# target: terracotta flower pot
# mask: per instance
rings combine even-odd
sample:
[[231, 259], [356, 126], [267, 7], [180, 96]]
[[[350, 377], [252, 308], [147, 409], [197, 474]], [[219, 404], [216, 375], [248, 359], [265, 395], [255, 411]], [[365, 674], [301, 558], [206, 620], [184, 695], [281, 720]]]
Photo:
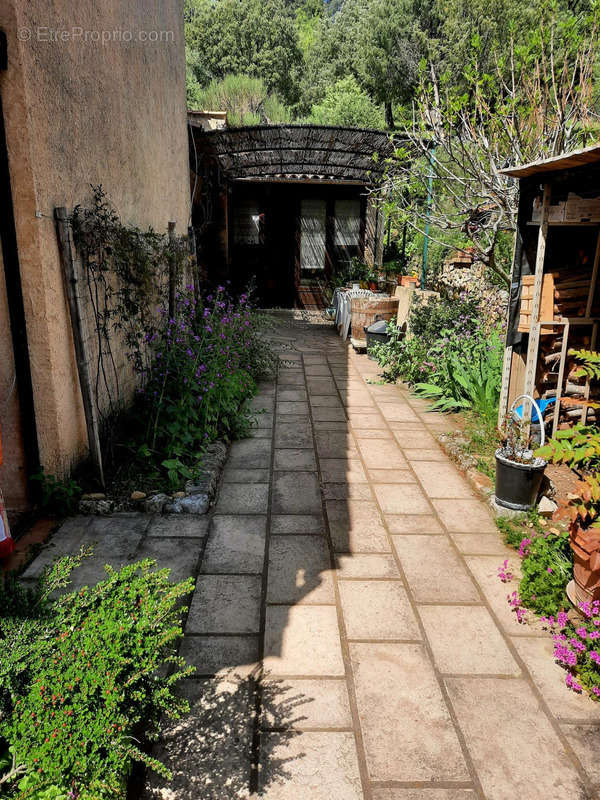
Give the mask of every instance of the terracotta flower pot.
[[419, 280], [416, 276], [412, 276], [402, 275], [400, 281], [400, 286], [412, 287], [416, 288], [418, 286]]
[[592, 528], [585, 530], [578, 526], [571, 530], [570, 543], [574, 558], [573, 575], [575, 586], [575, 595], [574, 600], [577, 604], [600, 599], [600, 529]]

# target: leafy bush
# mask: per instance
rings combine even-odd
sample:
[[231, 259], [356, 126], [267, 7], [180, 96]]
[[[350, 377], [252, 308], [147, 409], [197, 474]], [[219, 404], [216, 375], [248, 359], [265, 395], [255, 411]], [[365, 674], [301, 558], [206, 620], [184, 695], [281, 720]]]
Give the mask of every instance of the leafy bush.
[[498, 517], [497, 524], [502, 533], [507, 544], [517, 550], [522, 560], [522, 576], [519, 586], [519, 597], [522, 604], [539, 614], [554, 615], [566, 606], [566, 587], [572, 575], [572, 558], [568, 535], [566, 531], [555, 528], [547, 530], [535, 510], [511, 520]]
[[[107, 566], [107, 578], [93, 588], [86, 587], [53, 600], [55, 591], [68, 585], [69, 575], [86, 553], [61, 559], [44, 575], [36, 591], [27, 591], [10, 580], [0, 595], [0, 774], [0, 783], [10, 797], [43, 800], [66, 797], [93, 800], [123, 794], [125, 783], [134, 761], [141, 761], [167, 777], [169, 771], [139, 748], [140, 737], [156, 738], [161, 714], [177, 718], [188, 709], [187, 703], [174, 695], [175, 682], [194, 671], [175, 655], [176, 642], [182, 634], [180, 599], [194, 590], [191, 579], [179, 584], [169, 583], [168, 570], [156, 571], [151, 560], [130, 565], [117, 572]], [[174, 668], [169, 677], [160, 677], [157, 671], [166, 664]]]
[[592, 698], [598, 700], [600, 695], [600, 601], [581, 603], [579, 607], [585, 618], [575, 624], [569, 621], [566, 613], [560, 612], [555, 616], [551, 615], [545, 619], [554, 633], [554, 658], [567, 669], [565, 681], [568, 688], [578, 693], [585, 689], [589, 691]]
[[427, 383], [421, 381], [415, 385], [415, 395], [434, 400], [431, 408], [442, 411], [451, 411], [465, 409], [471, 409], [489, 419], [496, 418], [500, 392], [503, 355], [503, 344], [498, 330], [488, 335], [482, 328], [478, 328], [468, 336], [460, 336], [450, 330], [441, 331], [442, 338], [429, 350], [428, 357], [434, 364]]
[[75, 512], [82, 493], [80, 485], [73, 478], [60, 479], [51, 474], [47, 474], [42, 471], [32, 476], [31, 480], [39, 484], [41, 492], [40, 506], [43, 511], [60, 516], [67, 516]]

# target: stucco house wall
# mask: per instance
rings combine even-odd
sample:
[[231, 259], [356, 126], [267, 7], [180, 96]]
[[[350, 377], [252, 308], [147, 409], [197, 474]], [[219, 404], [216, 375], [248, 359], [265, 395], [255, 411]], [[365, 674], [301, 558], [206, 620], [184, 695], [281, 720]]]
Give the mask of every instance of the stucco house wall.
[[[88, 449], [67, 304], [61, 274], [53, 212], [58, 205], [69, 209], [90, 199], [90, 184], [101, 184], [124, 222], [165, 231], [169, 220], [176, 221], [178, 233], [186, 233], [189, 217], [189, 191], [183, 26], [183, 0], [144, 1], [140, 0], [5, 0], [0, 6], [0, 28], [7, 34], [8, 68], [0, 74], [0, 80], [30, 356], [40, 459], [46, 470], [63, 475]], [[0, 467], [0, 485], [6, 494], [11, 495], [7, 466]], [[6, 385], [5, 371], [11, 366], [0, 366], [0, 386]]]

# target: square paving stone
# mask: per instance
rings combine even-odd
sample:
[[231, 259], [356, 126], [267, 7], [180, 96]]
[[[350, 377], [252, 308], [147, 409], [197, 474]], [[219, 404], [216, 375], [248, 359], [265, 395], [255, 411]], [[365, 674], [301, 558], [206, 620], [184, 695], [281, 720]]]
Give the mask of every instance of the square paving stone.
[[275, 435], [275, 446], [279, 449], [313, 449], [313, 436], [311, 427], [309, 421], [299, 425], [281, 422], [277, 423]]
[[346, 683], [345, 679], [287, 679], [267, 680], [263, 682], [261, 725], [262, 730], [292, 728], [297, 730], [312, 729], [353, 728]]
[[316, 439], [317, 451], [320, 458], [358, 458], [358, 452], [352, 436], [347, 431], [326, 431], [320, 430], [316, 432]]
[[315, 432], [322, 431], [348, 431], [348, 426], [347, 421], [337, 421], [333, 420], [331, 421], [313, 421], [313, 425]]
[[460, 788], [456, 789], [440, 788], [386, 788], [373, 790], [373, 800], [477, 800], [477, 796], [474, 790]]
[[304, 416], [308, 417], [309, 413], [309, 407], [307, 402], [295, 401], [278, 401], [277, 406], [277, 414], [283, 416], [291, 414]]
[[391, 551], [386, 531], [375, 503], [361, 500], [334, 500], [326, 502], [327, 512], [332, 542], [335, 552], [340, 553], [371, 552], [383, 553]]
[[552, 713], [556, 717], [565, 721], [571, 721], [600, 722], [600, 709], [597, 702], [592, 700], [585, 692], [579, 694], [567, 689], [565, 685], [566, 672], [554, 659], [554, 643], [550, 637], [535, 637], [531, 638], [515, 637], [512, 641]]
[[305, 367], [305, 372], [307, 376], [330, 376], [331, 374], [329, 367], [325, 362], [320, 364], [307, 364]]
[[333, 395], [337, 396], [337, 389], [332, 377], [329, 378], [307, 377], [307, 387], [309, 396], [320, 395]]
[[409, 429], [394, 429], [394, 435], [402, 448], [411, 449], [438, 450], [436, 439], [427, 430], [414, 427]]
[[405, 589], [400, 581], [367, 580], [363, 581], [340, 581], [338, 585], [348, 639], [361, 639], [384, 640], [392, 639], [411, 640], [421, 640], [417, 623]]
[[519, 796], [532, 800], [547, 800], [555, 797], [582, 798], [586, 796], [579, 776], [551, 724], [527, 682], [519, 679], [452, 677], [445, 681], [453, 708], [487, 800], [511, 800]]
[[276, 472], [274, 475], [273, 488], [272, 511], [279, 514], [310, 513], [317, 513], [322, 509], [322, 504], [317, 474], [312, 472]]
[[468, 483], [452, 464], [436, 462], [415, 462], [412, 466], [424, 489], [428, 496], [432, 498], [473, 498], [473, 492]]
[[[81, 546], [92, 546], [93, 550], [92, 555], [82, 561], [81, 565], [70, 574], [73, 586], [94, 585], [108, 577], [104, 568], [107, 564], [117, 570], [137, 559], [136, 552], [143, 536], [139, 533], [122, 531], [113, 534], [109, 533], [98, 534], [91, 525], [84, 534], [80, 542]], [[196, 540], [200, 548], [202, 540]]]
[[[281, 733], [265, 733], [261, 738], [261, 767], [259, 773], [260, 800], [296, 800], [303, 798], [310, 800], [361, 800], [363, 796], [354, 736], [351, 732], [326, 732], [304, 731], [288, 740], [282, 740]], [[279, 774], [283, 767], [285, 778]]]
[[318, 395], [310, 398], [310, 403], [313, 409], [320, 408], [329, 408], [344, 409], [337, 395]]
[[301, 603], [335, 603], [332, 573], [329, 550], [323, 537], [311, 535], [303, 536], [276, 536], [271, 540], [269, 550], [269, 566], [267, 592], [267, 602], [288, 604]]
[[378, 484], [374, 486], [374, 491], [384, 514], [427, 514], [431, 512], [431, 507], [426, 497], [417, 485], [407, 484], [402, 485], [394, 484]]
[[467, 781], [470, 777], [462, 755], [460, 744], [424, 645], [393, 643], [350, 643], [350, 653], [354, 676], [358, 709], [364, 740], [369, 777], [373, 781]]
[[378, 484], [405, 484], [409, 483], [414, 484], [416, 483], [416, 479], [412, 472], [408, 469], [369, 469], [368, 471], [371, 482]]
[[261, 585], [261, 578], [253, 575], [199, 575], [186, 626], [186, 633], [213, 633], [217, 634], [232, 633], [257, 633], [259, 629]]
[[502, 541], [499, 532], [495, 533], [477, 533], [473, 534], [465, 533], [454, 533], [450, 534], [451, 538], [454, 542], [461, 553], [471, 555], [501, 555], [507, 557], [514, 554], [514, 550], [507, 547]]
[[323, 364], [327, 362], [327, 356], [323, 353], [305, 353], [302, 357], [303, 362], [308, 365], [319, 364]]
[[256, 418], [255, 423], [255, 427], [262, 429], [272, 429], [273, 425], [274, 415], [271, 413], [259, 413]]
[[[156, 560], [158, 569], [170, 568], [170, 581], [178, 582], [193, 576], [196, 572], [200, 555], [204, 544], [202, 539], [193, 539], [187, 538], [179, 539], [171, 538], [161, 539], [154, 537], [146, 537], [141, 543], [134, 556], [135, 560], [147, 559], [147, 558]], [[191, 600], [191, 594], [185, 600], [188, 605]]]
[[208, 527], [209, 518], [205, 515], [172, 514], [174, 515], [155, 516], [150, 523], [146, 536], [165, 538], [175, 537], [180, 538], [184, 537], [197, 538], [206, 536]]
[[440, 672], [452, 674], [490, 674], [519, 676], [520, 669], [511, 654], [498, 628], [486, 608], [479, 606], [464, 607], [456, 606], [431, 606], [420, 606], [419, 611], [425, 631], [433, 652], [436, 665]]
[[277, 382], [279, 386], [304, 386], [305, 382], [304, 373], [300, 370], [284, 370], [279, 372]]
[[85, 516], [79, 516], [68, 520], [62, 524], [59, 530], [55, 532], [36, 557], [25, 570], [22, 575], [23, 580], [34, 580], [40, 577], [45, 568], [64, 555], [73, 555], [78, 553], [83, 536], [89, 525], [92, 518]]
[[353, 409], [349, 409], [349, 416], [350, 424], [353, 429], [382, 429], [386, 428], [385, 420], [380, 416], [374, 413], [354, 413]]
[[580, 723], [578, 724], [562, 724], [561, 728], [592, 783], [600, 785], [600, 728], [597, 724], [593, 725]]
[[419, 419], [417, 415], [407, 403], [385, 402], [380, 404], [379, 409], [384, 418], [389, 421], [418, 423]]
[[472, 533], [497, 532], [497, 527], [490, 513], [482, 501], [475, 499], [434, 499], [432, 503], [442, 522], [449, 531], [459, 533]]
[[331, 421], [346, 422], [346, 416], [342, 407], [314, 407], [312, 413], [313, 419], [316, 421]]
[[391, 432], [387, 429], [382, 429], [378, 430], [360, 430], [354, 431], [354, 437], [360, 445], [361, 440], [371, 439], [380, 440], [390, 440], [393, 438]]
[[412, 449], [404, 447], [403, 451], [409, 463], [428, 462], [447, 462], [448, 458], [442, 450], [438, 448], [426, 449]]
[[367, 481], [366, 475], [360, 461], [355, 459], [335, 459], [321, 458], [320, 465], [322, 480], [328, 483], [363, 483]]
[[293, 402], [305, 402], [307, 399], [307, 394], [305, 389], [285, 388], [281, 388], [278, 392], [277, 397], [278, 401]]
[[356, 554], [346, 555], [341, 554], [336, 556], [336, 566], [338, 579], [365, 578], [399, 578], [400, 576], [396, 562], [392, 554], [370, 554], [354, 553]]
[[261, 574], [264, 564], [267, 516], [217, 515], [213, 517], [210, 537], [206, 545], [201, 568], [201, 573], [240, 573]]
[[83, 540], [89, 540], [95, 537], [99, 540], [106, 535], [119, 535], [125, 537], [134, 537], [145, 533], [153, 517], [149, 515], [132, 512], [130, 513], [116, 514], [108, 516], [93, 516], [84, 532]]
[[185, 659], [187, 663], [196, 667], [195, 677], [199, 677], [227, 673], [231, 670], [237, 675], [246, 676], [256, 670], [258, 666], [259, 645], [257, 636], [195, 636], [186, 634], [179, 650], [179, 655]]
[[274, 675], [313, 676], [344, 676], [344, 671], [336, 609], [334, 606], [313, 606], [307, 605], [285, 606], [267, 606], [266, 615], [264, 664], [265, 671]]
[[186, 680], [179, 684], [177, 692], [190, 702], [190, 710], [183, 719], [175, 720], [166, 718], [162, 720], [160, 738], [153, 748], [153, 755], [166, 765], [173, 774], [168, 780], [148, 770], [144, 795], [147, 800], [176, 796], [180, 800], [220, 800], [247, 795], [250, 779], [253, 736], [252, 713], [255, 700], [251, 681], [242, 679], [228, 679], [220, 678]]
[[307, 449], [276, 449], [274, 456], [274, 469], [278, 471], [291, 471], [295, 470], [306, 471], [316, 471], [317, 467], [314, 452]]
[[216, 511], [221, 514], [262, 514], [267, 513], [269, 488], [268, 484], [241, 484], [225, 483], [220, 487]]
[[298, 514], [296, 515], [272, 515], [271, 520], [271, 535], [304, 534], [322, 534], [326, 531], [322, 515], [316, 515]]
[[246, 402], [246, 407], [251, 410], [257, 412], [271, 412], [274, 410], [275, 400], [273, 395], [268, 395], [264, 396], [256, 396]]
[[369, 483], [326, 483], [322, 485], [323, 496], [325, 500], [361, 499], [370, 501], [374, 500]]
[[418, 535], [395, 536], [392, 540], [414, 598], [418, 602], [481, 602], [481, 598], [476, 587], [446, 536]]
[[431, 534], [442, 533], [443, 529], [436, 517], [432, 515], [407, 514], [405, 515], [386, 515], [385, 518], [389, 532], [393, 534]]
[[251, 468], [267, 468], [270, 462], [271, 452], [271, 445], [270, 441], [261, 439], [250, 438], [234, 442], [231, 446], [228, 457], [227, 464], [227, 468], [233, 467], [237, 467], [246, 469]]
[[255, 469], [229, 468], [223, 472], [223, 483], [243, 483], [247, 484], [260, 483], [268, 483], [270, 478], [270, 469]]
[[408, 465], [399, 446], [392, 440], [365, 439], [358, 437], [358, 446], [366, 466], [370, 469], [407, 469]]

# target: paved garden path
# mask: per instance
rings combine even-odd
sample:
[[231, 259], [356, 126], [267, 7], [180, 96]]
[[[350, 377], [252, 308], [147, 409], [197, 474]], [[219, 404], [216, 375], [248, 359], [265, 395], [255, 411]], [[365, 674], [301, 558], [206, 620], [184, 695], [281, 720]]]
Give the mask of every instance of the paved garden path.
[[[179, 517], [150, 519], [141, 515], [69, 522], [54, 542], [99, 540], [95, 562], [150, 556], [173, 568], [175, 577], [198, 576], [181, 652], [198, 670], [183, 688], [192, 702], [192, 715], [167, 727], [157, 752], [174, 770], [174, 782], [150, 781], [147, 797], [177, 800], [226, 800], [251, 796], [271, 800], [532, 800], [595, 798], [600, 787], [600, 706], [565, 689], [563, 671], [553, 663], [551, 640], [538, 624], [519, 625], [505, 598], [516, 586], [499, 582], [496, 570], [506, 556], [518, 576], [518, 558], [504, 547], [489, 512], [436, 444], [435, 434], [449, 425], [444, 417], [430, 413], [402, 387], [377, 384], [375, 363], [352, 352], [328, 327], [283, 322], [276, 335], [281, 360], [277, 381], [262, 388], [254, 407], [263, 410], [255, 437], [233, 444], [215, 509], [208, 518]], [[77, 584], [93, 579], [94, 563], [75, 576]], [[33, 575], [48, 557], [46, 552], [30, 570]]]

